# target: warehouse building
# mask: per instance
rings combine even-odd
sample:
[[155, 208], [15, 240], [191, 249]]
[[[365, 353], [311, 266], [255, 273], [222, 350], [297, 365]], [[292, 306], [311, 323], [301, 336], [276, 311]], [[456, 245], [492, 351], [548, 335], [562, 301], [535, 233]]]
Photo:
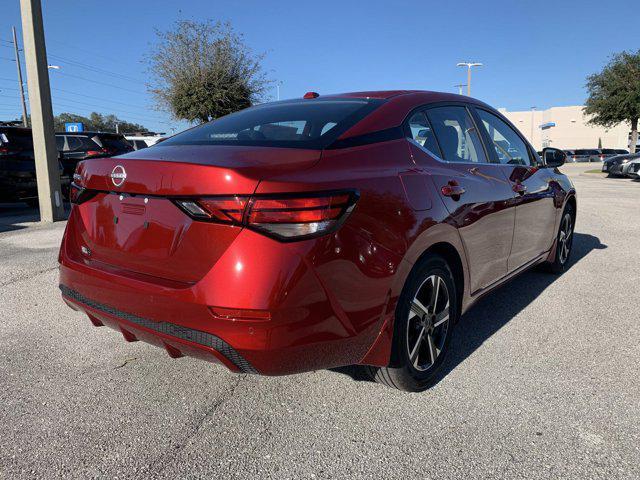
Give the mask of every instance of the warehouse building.
[[588, 117], [583, 113], [583, 106], [567, 106], [565, 107], [553, 107], [546, 110], [508, 111], [503, 108], [499, 109], [526, 137], [538, 151], [545, 147], [553, 147], [562, 149], [597, 148], [600, 143], [603, 148], [628, 149], [630, 138], [630, 124], [620, 124], [611, 128], [606, 128], [587, 124]]

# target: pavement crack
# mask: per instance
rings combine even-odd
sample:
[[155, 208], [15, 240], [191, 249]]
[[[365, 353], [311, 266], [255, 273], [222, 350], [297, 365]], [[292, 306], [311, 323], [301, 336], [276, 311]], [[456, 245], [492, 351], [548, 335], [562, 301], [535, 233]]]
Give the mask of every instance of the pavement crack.
[[138, 359], [136, 358], [138, 357], [133, 357], [125, 359], [123, 363], [114, 367], [113, 370], [116, 370], [124, 367], [128, 364]]
[[28, 280], [38, 276], [39, 275], [58, 269], [58, 265], [45, 269], [39, 270], [29, 275], [24, 275], [16, 277], [6, 282], [0, 283], [0, 287], [7, 286], [16, 283], [20, 281]]
[[149, 464], [147, 471], [151, 471], [158, 474], [167, 468], [171, 460], [179, 455], [186, 447], [193, 438], [197, 436], [205, 422], [222, 406], [230, 399], [232, 398], [238, 386], [246, 376], [246, 374], [237, 374], [238, 377], [226, 391], [208, 407], [202, 415], [194, 421], [189, 431], [182, 439], [173, 444]]

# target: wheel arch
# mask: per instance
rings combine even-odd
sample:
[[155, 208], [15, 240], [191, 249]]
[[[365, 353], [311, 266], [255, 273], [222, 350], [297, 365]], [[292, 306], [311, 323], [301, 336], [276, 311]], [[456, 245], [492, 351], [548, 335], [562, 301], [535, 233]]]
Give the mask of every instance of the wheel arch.
[[399, 297], [414, 267], [426, 257], [435, 254], [443, 257], [451, 269], [456, 285], [458, 317], [463, 313], [468, 296], [468, 271], [465, 252], [459, 234], [453, 226], [446, 224], [438, 224], [427, 230], [412, 244], [400, 265], [389, 294], [389, 299], [384, 313], [385, 319], [378, 337], [367, 353], [359, 363], [367, 365], [380, 366], [387, 366], [391, 358], [391, 349], [395, 324], [395, 314]]

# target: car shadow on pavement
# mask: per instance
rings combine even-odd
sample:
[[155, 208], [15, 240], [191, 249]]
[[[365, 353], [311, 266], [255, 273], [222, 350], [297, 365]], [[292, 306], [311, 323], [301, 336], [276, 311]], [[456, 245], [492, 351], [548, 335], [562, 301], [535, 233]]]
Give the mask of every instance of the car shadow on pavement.
[[[18, 202], [16, 203], [0, 203], [0, 233], [27, 228], [30, 223], [39, 222], [40, 220], [39, 208], [35, 207], [30, 207], [23, 203]], [[65, 217], [68, 217], [70, 210], [70, 204], [65, 201]]]
[[[432, 385], [436, 384], [466, 359], [488, 339], [505, 325], [532, 302], [548, 287], [561, 277], [543, 271], [539, 268], [535, 268], [514, 278], [501, 287], [482, 298], [462, 317], [454, 329], [448, 354], [440, 370], [433, 380]], [[602, 244], [598, 238], [592, 235], [575, 232], [574, 237], [573, 249], [569, 263], [568, 270], [594, 250], [606, 249], [607, 245]], [[334, 372], [344, 374], [357, 381], [372, 381], [362, 366], [356, 365], [329, 369]]]

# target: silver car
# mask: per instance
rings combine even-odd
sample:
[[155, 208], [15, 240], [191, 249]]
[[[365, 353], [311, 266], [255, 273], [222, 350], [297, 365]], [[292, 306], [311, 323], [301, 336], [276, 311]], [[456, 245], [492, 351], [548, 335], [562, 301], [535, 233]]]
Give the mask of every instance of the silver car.
[[640, 178], [640, 158], [635, 159], [630, 161], [622, 165], [622, 174], [628, 177], [633, 178]]

